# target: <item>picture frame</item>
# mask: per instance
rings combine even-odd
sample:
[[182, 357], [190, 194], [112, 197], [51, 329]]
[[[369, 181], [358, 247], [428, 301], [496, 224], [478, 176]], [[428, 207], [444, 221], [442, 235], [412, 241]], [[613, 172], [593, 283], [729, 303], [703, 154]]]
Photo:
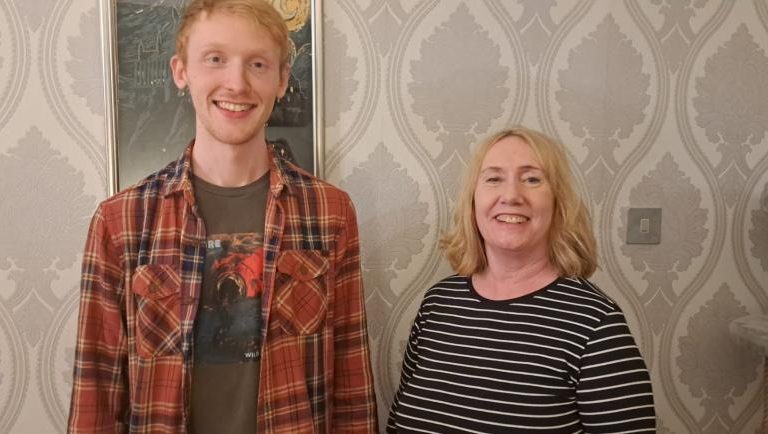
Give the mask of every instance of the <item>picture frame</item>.
[[[108, 195], [113, 195], [178, 158], [194, 136], [194, 110], [189, 96], [178, 93], [172, 79], [169, 62], [174, 50], [176, 30], [187, 0], [99, 0], [100, 9], [105, 103], [105, 139], [107, 146]], [[292, 44], [291, 67], [287, 95], [276, 105], [267, 127], [267, 139], [275, 145], [275, 150], [322, 179], [324, 151], [322, 73], [322, 0], [267, 0], [286, 18]]]

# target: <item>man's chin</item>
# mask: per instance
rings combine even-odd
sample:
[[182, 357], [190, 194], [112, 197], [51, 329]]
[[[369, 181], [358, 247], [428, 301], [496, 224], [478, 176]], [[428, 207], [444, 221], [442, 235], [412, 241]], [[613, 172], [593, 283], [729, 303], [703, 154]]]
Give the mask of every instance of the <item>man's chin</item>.
[[221, 133], [211, 134], [216, 141], [233, 146], [245, 146], [249, 144], [258, 143], [260, 137], [265, 137], [257, 131], [253, 132], [227, 133]]

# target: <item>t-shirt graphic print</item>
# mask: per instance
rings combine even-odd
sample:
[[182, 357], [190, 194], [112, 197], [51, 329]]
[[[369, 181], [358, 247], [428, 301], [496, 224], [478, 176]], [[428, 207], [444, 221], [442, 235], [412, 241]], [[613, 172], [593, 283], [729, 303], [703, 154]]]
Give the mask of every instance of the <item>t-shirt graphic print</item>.
[[253, 233], [242, 234], [221, 234], [210, 236], [207, 241], [207, 252], [205, 261], [204, 282], [206, 287], [203, 291], [196, 320], [195, 360], [196, 364], [240, 363], [259, 361], [261, 326], [261, 299], [263, 288], [263, 239], [261, 234]]

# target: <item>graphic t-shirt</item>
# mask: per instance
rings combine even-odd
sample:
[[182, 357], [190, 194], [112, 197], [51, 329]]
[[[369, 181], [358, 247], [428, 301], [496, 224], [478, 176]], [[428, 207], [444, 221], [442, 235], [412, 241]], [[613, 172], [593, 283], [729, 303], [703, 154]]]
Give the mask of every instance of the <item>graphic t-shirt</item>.
[[261, 308], [263, 260], [263, 232], [269, 178], [268, 174], [251, 184], [236, 188], [223, 188], [208, 183], [198, 178], [193, 179], [197, 203], [208, 233], [201, 297], [195, 322], [193, 377], [191, 391], [191, 433], [255, 433], [261, 339]]

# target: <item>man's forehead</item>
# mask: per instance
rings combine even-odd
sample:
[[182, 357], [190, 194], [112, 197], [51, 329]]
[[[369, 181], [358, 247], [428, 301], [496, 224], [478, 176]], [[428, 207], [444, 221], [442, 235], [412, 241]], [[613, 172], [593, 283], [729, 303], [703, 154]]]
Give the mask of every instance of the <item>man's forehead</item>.
[[249, 32], [258, 33], [258, 37], [236, 37], [238, 47], [247, 47], [257, 50], [268, 50], [279, 48], [268, 29], [257, 21], [228, 12], [215, 12], [198, 18], [190, 27], [188, 37], [188, 43], [197, 47], [218, 46], [224, 48], [233, 46], [232, 35], [224, 30], [236, 28], [242, 31], [244, 26]]
[[261, 24], [257, 19], [240, 14], [224, 10], [216, 10], [212, 11], [202, 11], [193, 21], [190, 26], [190, 35], [197, 33], [203, 28], [215, 26], [228, 27], [248, 27], [253, 30], [258, 32], [262, 32], [266, 34], [270, 33], [266, 27]]

